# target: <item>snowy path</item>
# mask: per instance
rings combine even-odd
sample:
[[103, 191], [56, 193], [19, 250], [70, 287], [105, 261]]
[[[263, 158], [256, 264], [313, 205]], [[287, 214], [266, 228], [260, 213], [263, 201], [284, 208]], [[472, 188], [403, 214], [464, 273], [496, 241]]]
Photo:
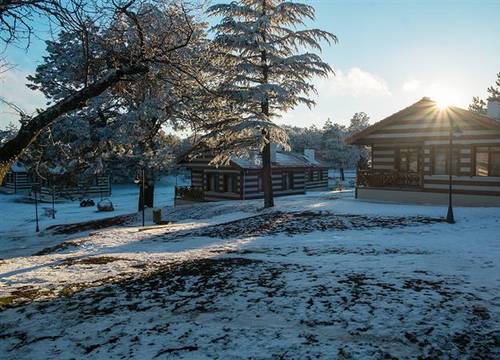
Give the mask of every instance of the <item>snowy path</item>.
[[[178, 208], [166, 216], [183, 222], [143, 231], [133, 227], [98, 231], [94, 235], [76, 240], [70, 247], [44, 256], [8, 259], [0, 262], [0, 298], [6, 303], [14, 298], [59, 297], [2, 311], [0, 323], [0, 354], [9, 359], [62, 357], [123, 358], [301, 358], [309, 357], [340, 358], [402, 358], [433, 357], [494, 359], [500, 357], [500, 209], [456, 209], [457, 225], [431, 222], [445, 213], [445, 207], [393, 205], [362, 202], [334, 193], [314, 193], [309, 195], [278, 199], [275, 211], [260, 211], [259, 202], [205, 204], [189, 208]], [[83, 288], [107, 283], [101, 286], [78, 291]]]

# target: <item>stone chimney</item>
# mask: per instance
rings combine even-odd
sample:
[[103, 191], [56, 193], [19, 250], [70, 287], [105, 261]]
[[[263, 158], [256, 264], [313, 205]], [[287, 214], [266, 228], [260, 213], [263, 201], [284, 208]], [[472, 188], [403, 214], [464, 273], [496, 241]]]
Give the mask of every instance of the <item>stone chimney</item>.
[[304, 155], [309, 161], [314, 162], [315, 160], [315, 149], [304, 149]]
[[500, 101], [498, 100], [488, 100], [487, 109], [487, 116], [492, 118], [498, 121], [500, 121]]

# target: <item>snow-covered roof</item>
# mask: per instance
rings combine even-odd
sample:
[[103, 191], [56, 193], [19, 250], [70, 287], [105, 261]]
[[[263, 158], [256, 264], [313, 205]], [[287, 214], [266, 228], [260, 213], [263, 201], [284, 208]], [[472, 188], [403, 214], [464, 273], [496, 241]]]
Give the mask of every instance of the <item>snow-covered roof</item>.
[[[288, 152], [277, 151], [275, 161], [273, 161], [273, 167], [321, 167], [326, 166], [317, 160], [311, 160], [303, 156], [305, 155]], [[231, 158], [231, 161], [240, 167], [250, 169], [257, 169], [262, 167], [261, 159], [260, 154], [256, 156], [241, 158]]]
[[18, 161], [15, 161], [11, 166], [10, 170], [13, 172], [18, 172], [16, 173], [23, 172], [27, 172], [27, 170], [26, 166], [22, 163]]

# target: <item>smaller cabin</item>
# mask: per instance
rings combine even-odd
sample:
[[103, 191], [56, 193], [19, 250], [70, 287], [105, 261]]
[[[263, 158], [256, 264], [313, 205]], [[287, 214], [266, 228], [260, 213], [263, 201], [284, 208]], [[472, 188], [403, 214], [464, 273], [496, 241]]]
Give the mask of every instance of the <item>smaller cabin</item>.
[[[85, 179], [85, 181], [80, 180], [75, 182], [65, 183], [59, 181], [55, 181], [44, 180], [40, 182], [39, 192], [37, 196], [40, 201], [52, 201], [53, 196], [55, 200], [79, 200], [83, 198], [101, 198], [111, 196], [111, 189], [110, 176], [101, 174]], [[34, 194], [32, 190], [30, 194], [32, 198], [34, 198]]]
[[[191, 176], [191, 186], [184, 186], [176, 187], [175, 192], [176, 204], [186, 201], [212, 201], [258, 199], [264, 197], [263, 188], [262, 168], [260, 156], [253, 156], [248, 158], [232, 158], [227, 165], [217, 167], [210, 164], [211, 157], [196, 158], [188, 161], [183, 156], [179, 162], [180, 166], [189, 169]], [[314, 157], [314, 151], [306, 151], [305, 155], [279, 151], [272, 149], [272, 173], [273, 195], [279, 196], [303, 194], [308, 190], [326, 190], [328, 186], [328, 168]]]
[[17, 161], [12, 164], [10, 169], [7, 173], [2, 183], [2, 187], [5, 192], [10, 194], [29, 193], [30, 190], [33, 184], [32, 180], [28, 172], [26, 166], [22, 163]]

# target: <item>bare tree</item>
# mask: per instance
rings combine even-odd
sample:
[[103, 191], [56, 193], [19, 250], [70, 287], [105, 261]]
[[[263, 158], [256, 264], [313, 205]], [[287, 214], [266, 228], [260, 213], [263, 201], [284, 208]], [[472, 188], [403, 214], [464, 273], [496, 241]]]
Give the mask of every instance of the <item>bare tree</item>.
[[[165, 0], [161, 1], [134, 0], [124, 1], [113, 0], [111, 4], [105, 3], [97, 5], [94, 1], [88, 4], [83, 0], [57, 1], [15, 0], [2, 2], [0, 6], [0, 16], [2, 39], [7, 44], [24, 36], [29, 38], [34, 31], [29, 18], [40, 12], [58, 22], [60, 30], [67, 28], [81, 33], [81, 46], [85, 51], [90, 45], [89, 35], [93, 27], [106, 28], [113, 40], [108, 46], [109, 51], [102, 67], [94, 73], [90, 73], [91, 65], [94, 59], [90, 58], [90, 51], [85, 52], [82, 80], [79, 85], [68, 88], [58, 96], [51, 98], [56, 102], [44, 110], [38, 110], [37, 114], [24, 120], [17, 135], [0, 146], [0, 182], [12, 164], [36, 138], [40, 132], [63, 115], [84, 107], [89, 100], [124, 81], [136, 81], [159, 65], [175, 63], [175, 53], [189, 45], [192, 40], [195, 29], [193, 25], [193, 17], [189, 15], [193, 8], [187, 9], [183, 2]], [[174, 28], [165, 27], [157, 30], [157, 36], [145, 36], [145, 25], [139, 20], [148, 12], [161, 10], [168, 7], [183, 19], [183, 26]], [[17, 18], [22, 18], [23, 22], [19, 23]], [[173, 33], [177, 36], [167, 36]]]

